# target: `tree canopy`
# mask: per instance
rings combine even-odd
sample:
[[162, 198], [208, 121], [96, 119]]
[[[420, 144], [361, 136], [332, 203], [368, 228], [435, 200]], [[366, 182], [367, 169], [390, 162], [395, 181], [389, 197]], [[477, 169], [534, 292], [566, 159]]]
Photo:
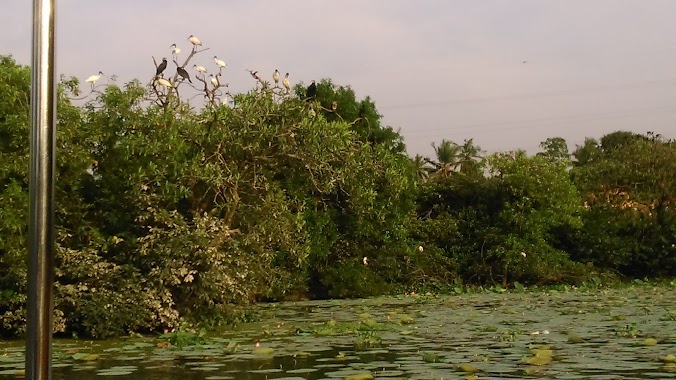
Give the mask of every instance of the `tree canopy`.
[[[560, 137], [548, 138], [534, 156], [521, 151], [486, 154], [471, 138], [459, 144], [447, 138], [433, 145], [436, 157], [407, 157], [403, 136], [384, 124], [371, 98], [358, 99], [352, 89], [323, 78], [309, 94], [307, 84], [269, 83], [253, 70], [255, 89], [232, 95], [219, 74], [208, 76], [200, 72], [170, 75], [156, 63], [157, 76], [124, 84], [86, 84], [82, 94], [78, 78], [64, 78], [59, 86], [57, 134], [55, 332], [103, 337], [175, 328], [184, 323], [219, 324], [233, 319], [233, 307], [258, 301], [324, 297], [358, 297], [421, 289], [442, 290], [464, 284], [578, 283], [606, 269], [629, 276], [674, 275], [676, 255], [676, 144], [655, 134], [611, 133], [598, 140], [588, 139], [572, 153], [572, 166], [566, 141]], [[0, 61], [0, 336], [21, 335], [25, 329], [30, 71], [7, 56]], [[202, 51], [193, 50], [181, 67], [190, 67], [191, 58]], [[189, 100], [201, 97], [199, 107]]]

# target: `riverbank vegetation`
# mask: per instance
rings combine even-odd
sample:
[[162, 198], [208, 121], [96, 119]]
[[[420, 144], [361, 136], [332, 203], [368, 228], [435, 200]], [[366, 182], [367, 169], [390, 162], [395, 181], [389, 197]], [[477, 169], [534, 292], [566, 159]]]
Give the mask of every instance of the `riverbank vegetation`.
[[[178, 89], [190, 87], [175, 77], [166, 88], [157, 80], [95, 86], [83, 104], [77, 78], [63, 78], [59, 88], [57, 116], [55, 332], [100, 338], [138, 332], [172, 330], [186, 321], [225, 322], [230, 308], [258, 301], [338, 297], [363, 297], [419, 289], [449, 291], [469, 285], [526, 285], [571, 284], [607, 277], [664, 278], [676, 274], [676, 143], [653, 133], [643, 135], [620, 131], [586, 141], [570, 153], [565, 140], [555, 137], [542, 142], [542, 151], [533, 155], [520, 151], [486, 154], [471, 139], [462, 143], [445, 140], [434, 144], [436, 157], [407, 157], [403, 136], [381, 123], [381, 116], [371, 98], [357, 99], [352, 89], [322, 79], [310, 98], [299, 84], [290, 93], [252, 72], [255, 88], [246, 93], [228, 94], [224, 85], [196, 75], [194, 89], [205, 98], [202, 107], [192, 107]], [[0, 57], [0, 334], [11, 337], [24, 333], [26, 297], [30, 70], [7, 57]]]

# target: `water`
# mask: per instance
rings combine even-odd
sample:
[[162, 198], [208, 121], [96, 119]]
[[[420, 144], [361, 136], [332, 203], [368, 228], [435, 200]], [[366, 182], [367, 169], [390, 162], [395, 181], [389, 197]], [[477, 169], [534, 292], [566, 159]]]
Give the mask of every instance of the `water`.
[[[317, 301], [257, 305], [263, 321], [208, 335], [202, 344], [179, 347], [164, 347], [166, 339], [154, 337], [104, 341], [55, 340], [53, 379], [98, 379], [111, 377], [137, 380], [168, 379], [194, 380], [239, 379], [247, 380], [270, 379], [344, 379], [357, 375], [379, 379], [500, 379], [521, 378], [560, 379], [676, 379], [676, 364], [669, 361], [668, 355], [676, 355], [676, 290], [672, 287], [641, 287], [623, 289], [558, 292], [479, 294], [456, 296], [417, 296], [385, 297], [361, 300]], [[17, 370], [23, 368], [23, 342], [0, 342], [0, 378], [14, 378]]]

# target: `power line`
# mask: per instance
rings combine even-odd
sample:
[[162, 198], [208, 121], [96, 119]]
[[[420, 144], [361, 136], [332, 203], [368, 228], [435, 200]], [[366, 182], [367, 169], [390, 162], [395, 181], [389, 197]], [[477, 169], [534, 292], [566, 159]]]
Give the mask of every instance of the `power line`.
[[551, 126], [565, 122], [584, 122], [607, 119], [621, 118], [659, 111], [676, 111], [676, 105], [659, 106], [625, 111], [615, 111], [567, 115], [556, 117], [540, 118], [502, 122], [498, 122], [480, 123], [429, 129], [413, 133], [406, 138], [426, 137], [434, 135], [440, 132], [452, 133], [455, 132], [472, 132], [481, 134], [489, 132], [502, 131], [511, 131], [523, 129], [535, 128], [547, 125]]
[[556, 91], [536, 92], [530, 93], [482, 97], [459, 99], [452, 99], [440, 101], [434, 101], [419, 103], [380, 106], [379, 109], [404, 109], [425, 108], [459, 104], [493, 102], [544, 97], [552, 97], [570, 95], [574, 95], [582, 93], [589, 93], [628, 90], [649, 87], [657, 85], [676, 85], [676, 79], [665, 79], [638, 83], [631, 83], [616, 85], [611, 85], [571, 89], [567, 89]]

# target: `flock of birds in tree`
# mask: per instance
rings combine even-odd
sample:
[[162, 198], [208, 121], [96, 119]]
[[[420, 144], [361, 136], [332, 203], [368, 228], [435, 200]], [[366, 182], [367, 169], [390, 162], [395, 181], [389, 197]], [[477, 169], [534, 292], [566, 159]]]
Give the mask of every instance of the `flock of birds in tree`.
[[[192, 50], [189, 56], [183, 65], [180, 65], [177, 60], [181, 50], [175, 43], [170, 46], [171, 50], [172, 60], [176, 67], [176, 74], [174, 78], [166, 79], [164, 76], [168, 66], [168, 62], [167, 58], [163, 58], [159, 64], [156, 63], [156, 68], [154, 78], [152, 82], [154, 90], [157, 92], [158, 85], [163, 88], [169, 93], [172, 88], [176, 88], [178, 81], [188, 81], [192, 86], [193, 84], [190, 73], [185, 68], [185, 66], [195, 54], [205, 50], [196, 50], [203, 45], [199, 38], [191, 34], [186, 40], [192, 44]], [[210, 99], [214, 101], [214, 93], [221, 87], [227, 85], [222, 85], [219, 78], [222, 74], [222, 69], [227, 68], [226, 63], [214, 55], [213, 60], [218, 69], [218, 73], [214, 75], [213, 73], [209, 74], [208, 83], [206, 75], [208, 71], [204, 66], [194, 64], [192, 67], [196, 73], [194, 77], [205, 84], [204, 89]], [[272, 75], [274, 84], [274, 88], [280, 89], [283, 87], [285, 94], [290, 94], [292, 87], [289, 78], [290, 73], [286, 73], [282, 79], [279, 70], [275, 69]], [[309, 101], [315, 99], [317, 94], [317, 86], [313, 79], [306, 91], [306, 99]], [[101, 78], [104, 74], [100, 70], [98, 73], [87, 78], [85, 82], [91, 84], [93, 90], [95, 85]], [[247, 70], [251, 75], [255, 79], [264, 86], [267, 87], [267, 83], [259, 77], [258, 71]], [[331, 108], [335, 111], [338, 103], [334, 101]], [[211, 84], [212, 88], [207, 88], [207, 83]]]

